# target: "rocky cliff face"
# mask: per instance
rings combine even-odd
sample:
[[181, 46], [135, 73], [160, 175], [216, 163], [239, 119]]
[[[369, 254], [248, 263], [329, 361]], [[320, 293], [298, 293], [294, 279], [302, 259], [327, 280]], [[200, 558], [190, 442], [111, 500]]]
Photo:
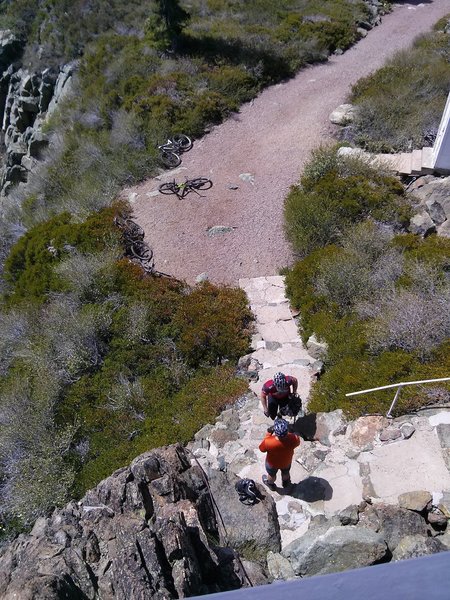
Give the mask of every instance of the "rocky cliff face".
[[23, 43], [8, 31], [0, 31], [0, 106], [1, 140], [3, 148], [3, 164], [0, 182], [1, 196], [7, 196], [13, 186], [26, 182], [30, 173], [38, 160], [42, 159], [44, 151], [48, 144], [48, 138], [43, 132], [43, 125], [62, 99], [71, 89], [72, 76], [76, 66], [75, 62], [58, 69], [51, 68], [32, 73], [22, 68], [20, 59], [23, 47]]
[[[200, 467], [191, 465], [183, 446], [175, 445], [149, 452], [135, 459], [131, 465], [116, 472], [92, 490], [78, 503], [73, 502], [47, 518], [39, 518], [29, 535], [21, 535], [11, 544], [0, 551], [0, 597], [28, 599], [75, 598], [175, 598], [233, 589], [267, 581], [263, 567], [255, 561], [239, 560], [234, 548], [239, 547], [242, 558], [246, 553], [253, 558], [280, 551], [279, 527], [273, 500], [267, 495], [254, 507], [241, 505], [234, 490], [235, 476], [217, 472], [207, 481]], [[213, 497], [223, 499], [226, 504], [226, 525], [219, 517]]]

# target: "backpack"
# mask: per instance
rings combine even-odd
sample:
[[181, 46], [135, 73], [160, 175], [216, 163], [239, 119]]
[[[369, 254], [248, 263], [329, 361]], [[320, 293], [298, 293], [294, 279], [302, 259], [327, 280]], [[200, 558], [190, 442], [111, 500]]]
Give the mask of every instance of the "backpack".
[[259, 500], [259, 493], [256, 487], [255, 481], [248, 478], [238, 480], [235, 485], [235, 489], [238, 493], [239, 499], [243, 504], [248, 505], [252, 505], [256, 504]]
[[291, 394], [287, 403], [283, 406], [279, 408], [279, 413], [283, 416], [296, 417], [300, 412], [302, 408], [302, 400], [298, 394]]

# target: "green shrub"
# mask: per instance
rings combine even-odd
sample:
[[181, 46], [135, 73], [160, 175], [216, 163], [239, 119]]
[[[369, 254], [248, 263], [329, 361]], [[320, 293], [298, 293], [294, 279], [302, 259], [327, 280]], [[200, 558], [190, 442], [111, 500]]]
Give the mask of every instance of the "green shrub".
[[[219, 410], [236, 400], [247, 388], [247, 383], [234, 377], [232, 368], [222, 366], [197, 373], [180, 391], [171, 396], [170, 390], [162, 390], [155, 379], [142, 379], [145, 404], [142, 408], [146, 417], [142, 420], [132, 420], [124, 418], [124, 412], [118, 412], [111, 425], [111, 412], [105, 412], [104, 421], [99, 421], [96, 427], [97, 432], [92, 436], [88, 459], [77, 475], [74, 494], [78, 497], [104, 477], [108, 476], [112, 471], [128, 463], [136, 456], [155, 447], [177, 442], [186, 442], [191, 439], [195, 432], [205, 424], [213, 421]], [[138, 433], [130, 440], [130, 433], [134, 430]]]
[[59, 393], [59, 382], [51, 364], [39, 361], [40, 356], [35, 355], [33, 360], [17, 365], [0, 384], [0, 408], [2, 415], [2, 426], [0, 430], [0, 465], [2, 477], [2, 485], [0, 491], [0, 513], [2, 520], [13, 521], [18, 529], [31, 525], [37, 517], [50, 511], [53, 507], [62, 505], [65, 501], [74, 477], [74, 471], [70, 464], [66, 462], [67, 453], [75, 430], [70, 426], [56, 429], [52, 418], [54, 405]]
[[174, 325], [179, 329], [179, 340], [178, 345], [189, 365], [197, 367], [203, 364], [214, 365], [226, 358], [235, 359], [247, 353], [250, 328], [252, 316], [247, 306], [247, 299], [245, 293], [241, 290], [224, 287], [217, 287], [206, 282], [199, 285], [188, 295], [182, 299], [174, 318]]
[[[437, 377], [446, 370], [440, 368], [439, 360], [448, 362], [446, 341], [450, 335], [449, 290], [448, 279], [445, 275], [449, 265], [450, 247], [447, 240], [432, 236], [424, 239], [410, 234], [392, 236], [372, 221], [363, 221], [342, 229], [338, 245], [329, 245], [314, 251], [286, 272], [286, 289], [292, 304], [300, 309], [302, 336], [305, 342], [313, 332], [328, 348], [324, 361], [326, 370], [313, 390], [309, 410], [316, 411], [343, 409], [352, 417], [368, 412], [387, 412], [393, 397], [389, 391], [346, 399], [345, 393], [414, 379]], [[345, 200], [345, 210], [349, 214], [371, 203], [383, 205], [385, 195], [367, 193], [368, 178], [362, 186], [363, 176], [347, 175], [339, 181], [348, 181], [353, 188]], [[307, 176], [315, 189], [325, 189], [336, 174], [330, 161], [324, 160], [321, 167]], [[427, 403], [423, 393], [407, 390], [397, 408], [397, 415]], [[398, 197], [394, 185], [393, 192], [386, 192], [393, 201]], [[389, 180], [380, 179], [382, 187], [386, 183], [389, 190]], [[342, 193], [339, 184], [338, 195]]]
[[349, 225], [370, 217], [378, 221], [393, 222], [400, 226], [409, 223], [411, 211], [401, 185], [394, 177], [383, 174], [359, 160], [336, 157], [337, 148], [333, 149], [319, 149], [305, 169], [300, 186], [293, 187], [285, 200], [284, 215], [286, 233], [297, 255], [303, 257], [315, 250], [329, 244], [335, 244]]
[[[352, 392], [406, 381], [417, 373], [418, 364], [407, 353], [399, 352], [386, 352], [371, 360], [366, 358], [352, 357], [345, 358], [336, 363], [325, 373], [314, 387], [308, 409], [313, 412], [320, 411], [331, 411], [340, 408], [352, 419], [366, 413], [387, 413], [396, 390], [388, 390], [345, 398], [345, 394]], [[407, 408], [404, 402], [403, 409]]]
[[74, 223], [69, 213], [63, 213], [30, 229], [13, 247], [5, 263], [5, 279], [11, 285], [11, 290], [8, 294], [8, 303], [13, 304], [21, 300], [35, 301], [42, 302], [50, 291], [61, 291], [65, 288], [62, 280], [55, 272], [54, 267], [63, 259], [69, 256], [74, 249], [90, 252], [103, 249], [107, 243], [118, 242], [119, 236], [112, 223], [112, 216], [116, 209], [109, 208], [88, 218], [84, 223]]

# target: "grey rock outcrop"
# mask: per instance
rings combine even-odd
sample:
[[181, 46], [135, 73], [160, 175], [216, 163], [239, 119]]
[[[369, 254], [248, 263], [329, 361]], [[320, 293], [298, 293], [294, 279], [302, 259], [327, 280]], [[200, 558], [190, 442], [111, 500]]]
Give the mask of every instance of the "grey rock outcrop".
[[226, 525], [226, 536], [229, 544], [245, 558], [265, 563], [268, 551], [277, 553], [281, 550], [279, 525], [275, 504], [269, 494], [262, 494], [262, 500], [253, 507], [244, 506], [240, 503], [238, 496], [234, 491], [234, 483], [238, 480], [233, 474], [210, 471], [209, 476], [209, 486], [223, 520]]
[[424, 235], [436, 231], [439, 235], [450, 238], [450, 177], [435, 177], [428, 175], [417, 179], [409, 189], [412, 199], [416, 202], [419, 213], [411, 220], [410, 228], [412, 232]]
[[[0, 76], [0, 120], [2, 124], [3, 141], [5, 156], [0, 186], [3, 196], [7, 195], [13, 185], [27, 182], [29, 172], [33, 170], [37, 161], [42, 160], [49, 141], [42, 129], [43, 125], [72, 89], [73, 74], [78, 64], [73, 63], [63, 66], [61, 70], [55, 69], [45, 69], [39, 72], [31, 73], [12, 62]], [[0, 68], [2, 59], [0, 48]]]
[[[30, 535], [22, 535], [0, 551], [0, 597], [43, 598], [80, 597], [93, 599], [102, 598], [156, 598], [183, 597], [238, 588], [250, 584], [235, 551], [228, 545], [230, 540], [237, 540], [242, 545], [255, 543], [254, 531], [261, 532], [256, 543], [262, 543], [262, 528], [266, 526], [273, 539], [266, 544], [276, 551], [279, 547], [274, 516], [273, 499], [265, 497], [258, 506], [244, 512], [241, 503], [237, 508], [240, 516], [235, 517], [237, 534], [230, 525], [226, 532], [218, 521], [210, 491], [200, 468], [190, 464], [186, 452], [180, 444], [151, 451], [140, 456], [128, 467], [119, 470], [86, 494], [79, 503], [72, 502], [63, 509], [55, 511], [51, 517], [38, 519]], [[213, 485], [227, 499], [235, 494], [232, 478], [216, 472]], [[267, 581], [263, 565], [259, 566], [250, 561], [245, 572], [254, 572], [259, 582]], [[228, 503], [220, 508], [227, 511], [227, 523], [233, 520], [233, 506]]]
[[392, 560], [395, 561], [413, 558], [433, 554], [447, 550], [447, 547], [437, 538], [430, 537], [428, 538], [418, 535], [414, 535], [412, 536], [406, 536], [400, 540], [396, 548], [393, 553]]
[[11, 30], [0, 30], [0, 70], [2, 71], [8, 68], [8, 66], [19, 58], [24, 46], [24, 40], [15, 35]]
[[302, 576], [318, 575], [371, 565], [383, 558], [387, 551], [387, 546], [382, 536], [370, 529], [350, 525], [345, 527], [332, 527], [320, 536], [313, 530], [286, 547], [282, 554], [289, 559], [295, 573]]
[[428, 535], [428, 528], [426, 523], [422, 516], [416, 512], [395, 506], [379, 504], [375, 506], [369, 506], [360, 516], [360, 524], [381, 534], [386, 542], [390, 550], [394, 551], [401, 539], [408, 535], [419, 535], [425, 537]]

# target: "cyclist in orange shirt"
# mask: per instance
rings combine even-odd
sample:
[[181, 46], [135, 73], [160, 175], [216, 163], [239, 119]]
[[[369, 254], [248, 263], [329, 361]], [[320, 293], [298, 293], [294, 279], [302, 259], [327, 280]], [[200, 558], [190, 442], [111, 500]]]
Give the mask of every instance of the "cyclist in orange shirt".
[[269, 428], [268, 432], [259, 446], [260, 451], [267, 453], [265, 464], [267, 473], [262, 476], [263, 483], [270, 489], [274, 491], [276, 487], [275, 483], [278, 470], [281, 470], [282, 485], [285, 489], [291, 487], [290, 471], [294, 450], [300, 443], [300, 437], [288, 431], [288, 425], [287, 420], [276, 418], [273, 427]]

